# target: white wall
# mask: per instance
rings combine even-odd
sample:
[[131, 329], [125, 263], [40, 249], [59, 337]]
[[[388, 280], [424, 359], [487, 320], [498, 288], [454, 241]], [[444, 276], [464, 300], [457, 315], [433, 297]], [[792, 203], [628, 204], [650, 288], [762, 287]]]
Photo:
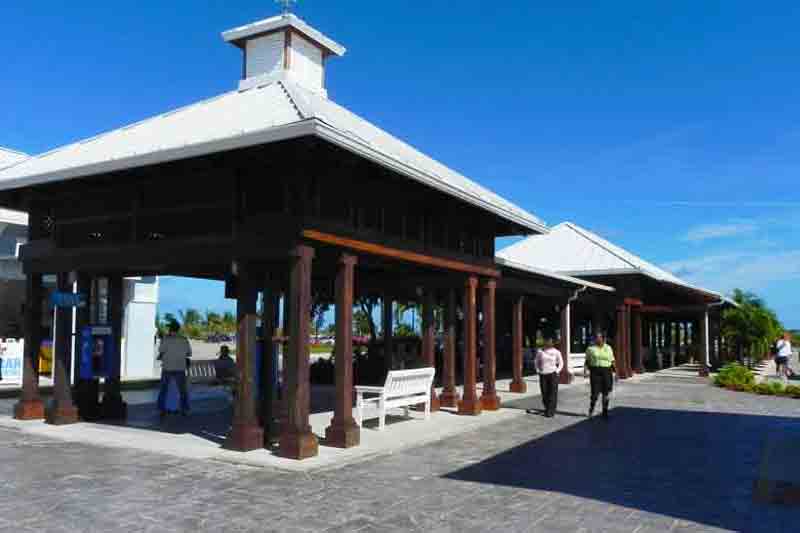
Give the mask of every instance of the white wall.
[[298, 83], [311, 90], [316, 91], [323, 89], [324, 85], [324, 73], [322, 51], [315, 45], [296, 33], [292, 35], [291, 56], [291, 68], [294, 78]]
[[284, 32], [278, 32], [262, 37], [246, 41], [246, 78], [278, 73], [283, 70], [284, 64], [284, 54], [285, 36]]
[[125, 304], [123, 328], [123, 358], [121, 370], [123, 379], [155, 378], [155, 337], [156, 333], [155, 322], [158, 297], [158, 277], [143, 277], [125, 279]]

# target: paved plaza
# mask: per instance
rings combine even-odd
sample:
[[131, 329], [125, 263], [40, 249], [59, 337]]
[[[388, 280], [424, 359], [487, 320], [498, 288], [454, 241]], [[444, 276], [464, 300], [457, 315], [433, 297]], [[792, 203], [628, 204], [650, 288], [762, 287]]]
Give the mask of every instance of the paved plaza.
[[797, 508], [753, 503], [753, 490], [765, 449], [775, 436], [796, 438], [800, 433], [800, 403], [794, 400], [735, 393], [711, 387], [688, 371], [676, 370], [623, 383], [615, 396], [611, 422], [585, 419], [587, 389], [582, 384], [562, 391], [558, 417], [552, 419], [525, 414], [524, 407], [539, 407], [538, 398], [510, 402], [519, 414], [463, 434], [338, 468], [299, 473], [241, 465], [218, 460], [199, 460], [130, 449], [108, 448], [35, 436], [12, 429], [0, 429], [0, 531], [384, 531], [575, 531], [797, 531]]

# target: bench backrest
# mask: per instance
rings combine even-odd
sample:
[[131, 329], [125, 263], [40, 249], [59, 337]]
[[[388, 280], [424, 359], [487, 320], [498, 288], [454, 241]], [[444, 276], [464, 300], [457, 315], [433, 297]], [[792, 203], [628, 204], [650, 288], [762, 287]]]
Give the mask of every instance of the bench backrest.
[[429, 392], [432, 385], [435, 374], [435, 368], [420, 368], [418, 369], [402, 370], [392, 371], [388, 372], [384, 388], [384, 393], [387, 398], [406, 396], [416, 394]]
[[216, 379], [216, 368], [214, 360], [203, 360], [201, 361], [192, 361], [188, 369], [188, 375], [191, 380], [211, 380]]

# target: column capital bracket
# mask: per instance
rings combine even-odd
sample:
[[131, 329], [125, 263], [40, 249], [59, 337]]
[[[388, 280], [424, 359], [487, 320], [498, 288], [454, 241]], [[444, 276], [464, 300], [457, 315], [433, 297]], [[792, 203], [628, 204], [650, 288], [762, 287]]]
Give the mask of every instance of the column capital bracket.
[[358, 257], [351, 253], [346, 252], [342, 252], [338, 259], [338, 263], [342, 265], [355, 266], [358, 262]]
[[289, 256], [293, 258], [304, 259], [313, 259], [315, 256], [315, 249], [311, 246], [307, 244], [301, 243], [292, 247], [289, 251]]

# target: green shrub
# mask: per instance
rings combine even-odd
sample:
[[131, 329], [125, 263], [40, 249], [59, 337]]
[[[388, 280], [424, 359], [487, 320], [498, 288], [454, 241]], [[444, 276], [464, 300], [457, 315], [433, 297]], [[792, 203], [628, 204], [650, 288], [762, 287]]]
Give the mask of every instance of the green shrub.
[[755, 385], [755, 376], [748, 368], [738, 363], [731, 363], [722, 367], [715, 378], [715, 384], [722, 387], [732, 388], [736, 390], [743, 390], [745, 386], [752, 387]]
[[784, 389], [784, 393], [786, 396], [790, 396], [794, 398], [800, 398], [800, 386], [794, 385], [789, 385]]

